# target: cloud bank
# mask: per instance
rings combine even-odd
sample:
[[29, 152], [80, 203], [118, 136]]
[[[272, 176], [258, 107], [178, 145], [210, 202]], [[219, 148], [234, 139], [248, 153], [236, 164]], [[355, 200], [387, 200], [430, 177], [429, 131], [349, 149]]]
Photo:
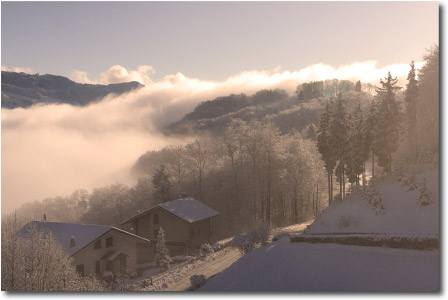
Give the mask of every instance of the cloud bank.
[[[390, 70], [393, 76], [398, 76], [403, 86], [410, 67], [406, 64], [398, 64], [378, 69], [376, 61], [368, 61], [335, 68], [324, 64], [318, 64], [296, 71], [281, 71], [279, 67], [271, 71], [247, 71], [231, 76], [220, 82], [189, 78], [181, 73], [165, 76], [161, 81], [152, 81], [150, 76], [154, 71], [151, 66], [141, 66], [134, 70], [129, 70], [118, 65], [114, 66], [94, 79], [90, 79], [87, 73], [75, 70], [70, 77], [78, 82], [110, 84], [135, 80], [145, 84], [144, 88], [116, 97], [106, 97], [103, 101], [92, 104], [86, 107], [76, 107], [68, 105], [40, 105], [25, 109], [2, 110], [2, 212], [8, 212], [26, 202], [56, 195], [67, 195], [79, 188], [89, 189], [118, 181], [130, 183], [128, 176], [129, 168], [141, 154], [148, 150], [159, 149], [167, 145], [186, 142], [183, 140], [175, 140], [164, 137], [157, 131], [158, 127], [180, 119], [200, 102], [233, 93], [245, 93], [250, 95], [263, 88], [271, 89], [278, 88], [293, 92], [298, 83], [316, 80], [334, 79], [359, 80], [376, 84]], [[417, 67], [421, 67], [423, 63], [416, 63]]]
[[36, 73], [32, 70], [34, 69], [23, 67], [9, 67], [5, 65], [1, 65], [1, 71], [17, 72], [21, 72], [29, 74], [31, 74]]

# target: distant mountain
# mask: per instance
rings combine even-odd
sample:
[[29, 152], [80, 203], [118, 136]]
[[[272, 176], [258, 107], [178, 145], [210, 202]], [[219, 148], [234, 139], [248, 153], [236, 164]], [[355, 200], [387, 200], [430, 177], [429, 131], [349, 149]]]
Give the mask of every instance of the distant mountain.
[[131, 82], [105, 85], [85, 84], [77, 83], [63, 76], [49, 75], [30, 74], [2, 71], [1, 74], [1, 107], [11, 109], [19, 107], [25, 108], [37, 103], [62, 103], [71, 104], [77, 106], [84, 106], [94, 101], [99, 100], [110, 94], [122, 94], [145, 86], [135, 81]]

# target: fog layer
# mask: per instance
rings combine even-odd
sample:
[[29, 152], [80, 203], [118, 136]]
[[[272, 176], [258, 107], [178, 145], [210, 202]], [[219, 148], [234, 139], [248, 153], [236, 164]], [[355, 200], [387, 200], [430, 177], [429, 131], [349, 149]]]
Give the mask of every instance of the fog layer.
[[[134, 80], [146, 84], [145, 88], [117, 97], [109, 96], [103, 100], [85, 107], [76, 107], [68, 105], [40, 105], [25, 109], [2, 110], [2, 137], [1, 141], [2, 159], [2, 213], [7, 213], [27, 202], [53, 196], [70, 194], [73, 190], [81, 188], [90, 189], [101, 185], [118, 182], [130, 183], [129, 168], [141, 154], [148, 150], [159, 149], [170, 144], [182, 143], [187, 140], [175, 140], [164, 137], [157, 131], [158, 127], [180, 119], [200, 102], [233, 93], [245, 93], [250, 95], [261, 89], [281, 88], [292, 94], [298, 83], [316, 80], [337, 79], [359, 80], [375, 84], [390, 71], [404, 83], [410, 67], [406, 64], [399, 64], [378, 69], [376, 61], [369, 61], [336, 68], [321, 63], [296, 71], [281, 71], [280, 67], [272, 71], [248, 71], [232, 76], [221, 82], [200, 80], [188, 77], [180, 73], [164, 77], [161, 81], [153, 82], [149, 76], [154, 72], [152, 66], [141, 66], [132, 71], [117, 65], [112, 67], [95, 79], [89, 79], [88, 74], [82, 71], [73, 71], [71, 78], [79, 82], [108, 84]], [[421, 67], [421, 63], [416, 63], [417, 68]]]

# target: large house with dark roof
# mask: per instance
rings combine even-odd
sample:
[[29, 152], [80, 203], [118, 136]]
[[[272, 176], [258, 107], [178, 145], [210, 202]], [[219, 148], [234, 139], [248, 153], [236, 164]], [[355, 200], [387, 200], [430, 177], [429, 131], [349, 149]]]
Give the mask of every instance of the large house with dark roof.
[[137, 249], [149, 245], [150, 241], [142, 237], [111, 226], [99, 225], [91, 225], [67, 223], [55, 222], [43, 222], [33, 221], [24, 226], [19, 233], [26, 234], [33, 227], [40, 231], [50, 232], [60, 244], [65, 252], [74, 259], [74, 264], [78, 272], [83, 275], [87, 275], [93, 272], [100, 276], [111, 274], [122, 273], [127, 270], [135, 271], [137, 263]]
[[213, 238], [212, 225], [211, 227], [212, 218], [220, 213], [199, 201], [192, 198], [188, 197], [162, 203], [154, 206], [132, 217], [121, 224], [125, 228], [135, 234], [151, 241], [151, 245], [141, 245], [138, 251], [139, 263], [154, 260], [155, 248], [159, 229], [162, 228], [165, 233], [166, 246], [170, 251], [170, 256], [183, 255], [188, 254], [192, 248], [196, 248], [205, 243], [211, 243]]

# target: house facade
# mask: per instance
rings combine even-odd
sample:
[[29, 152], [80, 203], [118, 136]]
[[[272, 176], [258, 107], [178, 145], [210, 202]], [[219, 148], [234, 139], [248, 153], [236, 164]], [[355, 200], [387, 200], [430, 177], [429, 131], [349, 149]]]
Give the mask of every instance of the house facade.
[[150, 245], [142, 245], [138, 250], [139, 263], [153, 260], [155, 253], [155, 246], [157, 242], [159, 228], [164, 229], [166, 244], [171, 256], [184, 255], [189, 254], [191, 249], [199, 248], [201, 244], [211, 243], [213, 238], [212, 226], [212, 217], [220, 213], [199, 201], [192, 198], [183, 198], [159, 204], [144, 211], [122, 223], [122, 225], [135, 234], [151, 241]]
[[78, 224], [55, 222], [35, 222], [25, 225], [23, 230], [27, 231], [27, 227], [34, 226], [39, 230], [49, 231], [61, 245], [63, 249], [69, 256], [73, 258], [73, 263], [79, 273], [84, 276], [93, 273], [99, 276], [103, 276], [125, 272], [129, 270], [135, 271], [137, 263], [137, 249], [144, 247], [149, 245], [150, 241], [146, 239], [117, 228], [111, 226]]

